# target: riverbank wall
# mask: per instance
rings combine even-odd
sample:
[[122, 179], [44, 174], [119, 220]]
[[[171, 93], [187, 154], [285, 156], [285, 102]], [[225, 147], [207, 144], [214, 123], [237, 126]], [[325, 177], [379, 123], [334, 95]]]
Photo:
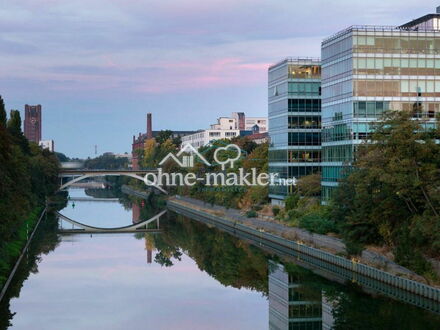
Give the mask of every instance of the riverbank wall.
[[350, 273], [347, 279], [354, 277], [351, 274], [356, 274], [356, 278], [359, 283], [366, 282], [370, 280], [374, 281], [380, 292], [389, 293], [399, 299], [412, 303], [416, 296], [424, 298], [418, 305], [434, 311], [439, 312], [440, 294], [440, 289], [428, 285], [423, 283], [381, 270], [359, 262], [354, 259], [348, 259], [326, 251], [305, 244], [299, 240], [290, 240], [285, 238], [280, 235], [276, 235], [242, 222], [238, 219], [231, 218], [230, 213], [227, 217], [219, 211], [208, 205], [204, 208], [197, 204], [191, 204], [190, 199], [177, 196], [169, 199], [167, 204], [169, 209], [177, 213], [227, 230], [227, 231], [239, 234], [238, 236], [245, 237], [260, 244], [266, 244], [276, 250], [283, 251], [283, 253], [293, 255], [297, 257], [308, 259], [308, 262], [321, 267], [327, 267], [342, 273]]

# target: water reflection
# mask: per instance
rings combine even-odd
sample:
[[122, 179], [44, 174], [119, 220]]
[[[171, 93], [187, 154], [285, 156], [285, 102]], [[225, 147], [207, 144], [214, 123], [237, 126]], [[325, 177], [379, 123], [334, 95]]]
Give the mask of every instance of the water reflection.
[[269, 275], [269, 328], [274, 330], [289, 329], [311, 329], [309, 330], [331, 329], [333, 325], [332, 318], [326, 318], [326, 322], [325, 327], [322, 321], [322, 309], [323, 297], [321, 292], [308, 290], [301, 283], [300, 273], [288, 273], [283, 265], [270, 260], [269, 264], [271, 271]]
[[[0, 307], [0, 329], [7, 328], [10, 318], [14, 329], [80, 329], [101, 328], [124, 329], [284, 329], [439, 329], [439, 316], [415, 307], [378, 296], [366, 295], [356, 283], [339, 284], [323, 278], [300, 266], [295, 259], [283, 259], [213, 227], [170, 212], [161, 224], [162, 233], [82, 235], [61, 236], [57, 234], [56, 218], [50, 215], [38, 232], [26, 261], [21, 265], [7, 299]], [[117, 206], [124, 210], [107, 214], [113, 223], [120, 221], [139, 222], [156, 212], [157, 206], [137, 199]], [[107, 203], [84, 203], [82, 211], [90, 216], [99, 210], [106, 214]], [[127, 205], [131, 205], [130, 214], [126, 212]]]
[[369, 296], [362, 292], [360, 287], [355, 284], [343, 286], [324, 279], [293, 263], [285, 261], [282, 265], [279, 261], [269, 261], [269, 329], [277, 330], [354, 329], [421, 329], [438, 329], [440, 324], [440, 316], [427, 311], [379, 296]]

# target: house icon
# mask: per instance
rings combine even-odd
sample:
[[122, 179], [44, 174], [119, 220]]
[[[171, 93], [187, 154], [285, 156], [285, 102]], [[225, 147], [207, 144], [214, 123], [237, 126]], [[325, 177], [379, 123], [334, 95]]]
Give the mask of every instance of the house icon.
[[[212, 165], [190, 144], [185, 144], [181, 149], [176, 155], [170, 152], [163, 158], [159, 164], [161, 166], [170, 159], [171, 159], [175, 162], [181, 167], [185, 168], [189, 168], [194, 166], [194, 158], [197, 157], [205, 164], [208, 166]], [[179, 156], [181, 159], [180, 161]]]

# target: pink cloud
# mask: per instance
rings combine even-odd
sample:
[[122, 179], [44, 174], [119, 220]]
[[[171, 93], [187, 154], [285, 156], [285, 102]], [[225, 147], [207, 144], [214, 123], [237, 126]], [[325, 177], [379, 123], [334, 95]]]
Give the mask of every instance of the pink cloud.
[[139, 92], [146, 92], [159, 93], [168, 92], [174, 90], [203, 89], [230, 86], [248, 86], [258, 84], [265, 79], [270, 63], [247, 63], [239, 58], [222, 58], [211, 61], [199, 62], [159, 63], [158, 66], [165, 70], [165, 74], [155, 81], [153, 86], [148, 83], [147, 85], [141, 84], [134, 89]]

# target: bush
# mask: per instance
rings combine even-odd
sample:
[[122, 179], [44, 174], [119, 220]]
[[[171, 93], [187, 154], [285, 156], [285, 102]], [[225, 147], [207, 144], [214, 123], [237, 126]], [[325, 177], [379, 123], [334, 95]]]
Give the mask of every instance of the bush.
[[246, 212], [246, 215], [248, 218], [252, 218], [257, 217], [257, 212], [254, 210], [250, 210]]
[[290, 221], [291, 220], [296, 220], [302, 216], [303, 214], [299, 211], [297, 209], [294, 209], [287, 211], [287, 215]]
[[281, 209], [277, 206], [273, 206], [272, 208], [272, 212], [274, 216], [277, 216], [279, 214], [280, 210]]
[[337, 232], [337, 228], [335, 223], [333, 221], [323, 217], [319, 214], [314, 213], [310, 213], [299, 218], [299, 226], [311, 232], [322, 234], [326, 234], [330, 232]]
[[361, 254], [364, 249], [363, 245], [361, 243], [352, 241], [345, 241], [346, 251], [349, 256], [356, 256], [361, 255]]
[[290, 194], [285, 200], [285, 207], [286, 211], [293, 209], [294, 209], [298, 206], [299, 198], [300, 200], [299, 195], [295, 194]]
[[253, 207], [252, 205], [252, 210], [257, 211], [263, 210], [261, 209], [264, 208], [260, 205], [254, 205]]
[[399, 231], [398, 235], [396, 239], [400, 243], [394, 248], [395, 260], [398, 264], [411, 270], [419, 274], [428, 273], [432, 271], [432, 266], [423, 256], [419, 249], [414, 246], [414, 239], [410, 235], [407, 225], [402, 225], [402, 227]]

